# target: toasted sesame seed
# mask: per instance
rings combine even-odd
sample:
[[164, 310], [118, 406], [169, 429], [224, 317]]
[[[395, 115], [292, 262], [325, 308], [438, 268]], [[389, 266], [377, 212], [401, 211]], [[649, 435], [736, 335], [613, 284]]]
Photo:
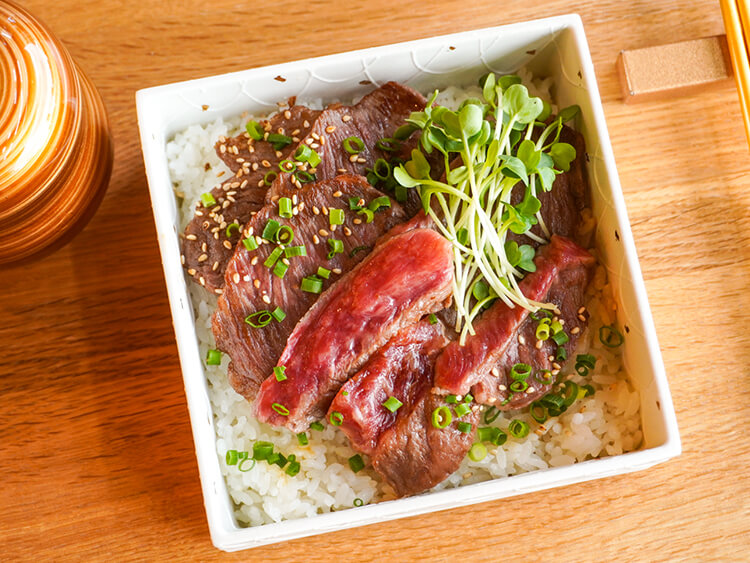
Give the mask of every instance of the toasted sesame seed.
[[343, 168], [338, 168], [337, 171], [338, 173], [343, 174], [347, 173], [348, 171], [347, 169]]
[[350, 115], [345, 115], [342, 117], [342, 121], [345, 122], [347, 122], [351, 120], [352, 119]]
[[311, 137], [307, 137], [309, 138], [305, 139], [304, 143], [308, 145], [311, 145], [314, 141]]
[[329, 125], [329, 126], [325, 128], [325, 132], [328, 133], [333, 133], [336, 129], [336, 127], [332, 125]]
[[218, 295], [222, 295], [223, 293], [223, 289], [221, 288], [216, 288], [215, 290], [214, 288], [214, 293]]
[[239, 273], [237, 272], [235, 272], [232, 276], [232, 278], [235, 284], [239, 283], [241, 278]]
[[295, 136], [299, 134], [300, 133], [300, 129], [295, 129], [292, 133], [293, 136]]
[[330, 227], [331, 232], [335, 232], [337, 228], [337, 225], [335, 224], [331, 224]]
[[358, 156], [355, 154], [351, 154], [353, 155], [350, 155], [349, 159], [351, 163], [357, 162]]
[[332, 194], [334, 195], [332, 196], [337, 197], [341, 197], [343, 195], [341, 191], [339, 190], [338, 190]]
[[199, 283], [204, 286], [205, 286], [205, 278], [202, 276], [200, 276], [199, 279]]
[[238, 163], [244, 163], [245, 161], [245, 159], [241, 157], [238, 157], [238, 158], [234, 160]]
[[262, 179], [260, 179], [257, 184], [258, 187], [262, 187], [264, 184], [264, 180]]
[[197, 239], [196, 235], [192, 234], [185, 235], [187, 240], [193, 240], [191, 241], [197, 240]]
[[534, 387], [529, 387], [526, 389], [526, 393], [529, 394], [536, 392]]
[[314, 138], [312, 139], [319, 140], [320, 138], [320, 137], [317, 133], [313, 132], [312, 131], [311, 136]]
[[498, 388], [500, 391], [504, 391], [508, 389], [507, 388], [506, 386], [501, 384], [501, 385], [498, 386]]
[[251, 265], [253, 266], [257, 265], [257, 264], [259, 260], [258, 256], [254, 256], [251, 260]]
[[320, 210], [319, 209], [317, 206], [313, 206], [313, 212], [315, 215], [319, 215], [320, 214]]
[[191, 268], [187, 270], [187, 271], [189, 275], [194, 276], [196, 274], [196, 270], [192, 268]]
[[581, 314], [585, 312], [586, 311], [586, 307], [585, 306], [581, 306], [577, 311], [577, 314]]
[[272, 203], [277, 203], [280, 198], [281, 197], [277, 195], [273, 195], [271, 199]]
[[358, 163], [365, 163], [367, 162], [365, 158], [361, 157], [358, 157], [356, 161]]
[[320, 144], [315, 142], [314, 142], [310, 144], [310, 146], [311, 148], [316, 149], [320, 147]]
[[298, 201], [298, 197], [297, 194], [293, 194], [292, 199], [292, 203], [295, 205], [297, 205]]
[[329, 235], [329, 232], [324, 229], [320, 229], [318, 232], [319, 235], [324, 237]]
[[198, 210], [196, 210], [195, 213], [197, 216], [202, 216], [205, 214], [202, 211]]
[[219, 263], [218, 261], [215, 261], [212, 266], [212, 270], [215, 271], [218, 269]]
[[580, 332], [580, 328], [579, 327], [575, 327], [570, 330], [571, 334], [578, 334]]
[[555, 369], [555, 370], [550, 371], [551, 375], [555, 376], [559, 374], [560, 370], [559, 369]]
[[261, 161], [261, 163], [264, 167], [269, 168], [271, 167], [271, 163], [267, 160], [265, 160], [265, 159]]
[[292, 210], [292, 212], [293, 216], [297, 216], [299, 213], [299, 209], [298, 207], [294, 207]]
[[235, 155], [239, 154], [239, 150], [237, 146], [233, 146], [232, 145], [231, 150]]
[[351, 236], [352, 232], [348, 227], [344, 226], [343, 229], [345, 235], [347, 236]]
[[232, 202], [228, 199], [223, 202], [222, 207], [224, 209], [228, 207], [231, 203]]
[[305, 208], [305, 202], [303, 201], [299, 203], [298, 208], [300, 212], [304, 210]]
[[283, 153], [280, 151], [275, 151], [275, 156], [280, 159], [281, 158], [283, 157]]
[[303, 123], [303, 127], [308, 128], [310, 127], [310, 124], [308, 120], [305, 120]]
[[334, 268], [332, 271], [333, 273], [338, 275], [342, 273], [342, 270], [339, 268]]
[[491, 374], [495, 377], [499, 377], [500, 375], [499, 369], [497, 367], [493, 367], [491, 371]]
[[587, 321], [586, 320], [586, 318], [581, 314], [580, 314], [576, 317], [579, 317], [577, 318], [583, 322]]
[[327, 216], [329, 213], [329, 208], [328, 210], [327, 206], [323, 206], [322, 209], [322, 213]]
[[488, 403], [492, 404], [496, 402], [496, 398], [492, 397], [488, 399]]
[[552, 365], [553, 368], [557, 370], [559, 370], [561, 369], [561, 365], [556, 362], [553, 362]]
[[295, 136], [292, 137], [293, 142], [297, 143], [301, 142], [300, 141], [299, 137]]
[[251, 278], [249, 274], [247, 274], [242, 277], [243, 281], [248, 282], [252, 279]]
[[222, 154], [226, 153], [227, 148], [226, 145], [222, 145], [224, 144], [220, 145], [220, 151]]
[[220, 239], [219, 238], [219, 236], [218, 232], [217, 232], [213, 234], [213, 238], [216, 240]]
[[207, 246], [206, 242], [202, 242], [204, 243], [201, 243], [201, 249], [204, 253], [205, 252], [207, 251]]
[[317, 235], [313, 235], [313, 240], [314, 244], [318, 244], [320, 241], [319, 237]]
[[256, 279], [257, 280], [254, 280], [253, 284], [256, 289], [259, 289], [260, 287], [260, 281]]
[[536, 349], [541, 349], [543, 345], [543, 341], [541, 340], [537, 340], [535, 346]]
[[321, 137], [320, 140], [320, 145], [323, 146], [326, 144], [326, 137]]
[[285, 110], [284, 112], [284, 116], [286, 119], [290, 119], [291, 117], [291, 112], [289, 110]]
[[231, 250], [232, 246], [231, 242], [229, 240], [225, 240], [224, 242], [223, 240], [223, 246], [226, 248]]
[[353, 221], [354, 224], [358, 225], [362, 223], [361, 219], [357, 218], [356, 217]]
[[262, 298], [263, 302], [267, 303], [265, 304], [270, 304], [271, 302], [271, 300], [269, 296], [268, 295], [264, 295]]
[[290, 263], [288, 259], [286, 258], [282, 258], [282, 262], [286, 265], [290, 265]]

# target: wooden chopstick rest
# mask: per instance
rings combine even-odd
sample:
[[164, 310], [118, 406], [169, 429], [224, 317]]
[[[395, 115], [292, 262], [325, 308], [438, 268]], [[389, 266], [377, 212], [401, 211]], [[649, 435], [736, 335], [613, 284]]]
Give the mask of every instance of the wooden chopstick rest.
[[664, 99], [723, 84], [732, 77], [732, 68], [725, 34], [716, 36], [645, 48], [621, 51], [617, 61], [617, 65], [624, 102], [629, 103]]

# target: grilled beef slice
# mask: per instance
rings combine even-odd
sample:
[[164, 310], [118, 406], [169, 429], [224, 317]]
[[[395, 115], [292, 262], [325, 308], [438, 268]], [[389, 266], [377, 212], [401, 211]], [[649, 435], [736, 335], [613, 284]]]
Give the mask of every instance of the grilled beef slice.
[[[232, 171], [233, 175], [210, 192], [217, 203], [207, 208], [201, 201], [197, 205], [194, 217], [186, 227], [182, 243], [185, 267], [198, 283], [217, 293], [224, 284], [224, 272], [240, 236], [240, 229], [250, 217], [264, 205], [268, 187], [262, 178], [270, 170], [277, 170], [280, 161], [289, 157], [297, 144], [292, 144], [277, 152], [268, 141], [250, 139], [248, 132], [229, 139], [220, 139], [216, 146], [216, 152]], [[271, 133], [305, 135], [320, 112], [296, 105], [274, 115], [260, 124]], [[227, 237], [227, 227], [235, 221], [240, 228], [231, 228]]]
[[[322, 281], [324, 289], [362, 260], [380, 235], [405, 218], [397, 202], [376, 212], [371, 223], [367, 223], [348, 206], [348, 197], [361, 198], [366, 204], [383, 195], [358, 176], [342, 175], [333, 179], [307, 184], [293, 194], [297, 214], [287, 220], [278, 216], [278, 203], [269, 203], [254, 215], [243, 230], [243, 236], [252, 236], [262, 243], [256, 250], [249, 251], [240, 242], [226, 270], [226, 284], [212, 321], [217, 347], [232, 358], [229, 368], [229, 380], [234, 389], [248, 399], [253, 399], [261, 383], [272, 371], [295, 325], [320, 295], [300, 290], [301, 278], [316, 274], [319, 265], [331, 271], [330, 278]], [[259, 238], [270, 218], [292, 228], [295, 236], [290, 246], [305, 245], [307, 256], [289, 257], [289, 267], [282, 279], [263, 264], [276, 246]], [[282, 322], [273, 321], [262, 328], [254, 328], [244, 321], [247, 316], [262, 310], [272, 311], [279, 306], [287, 316]], [[344, 209], [345, 222], [334, 230], [329, 221], [330, 209]], [[343, 251], [328, 259], [330, 238], [343, 241]]]
[[384, 407], [383, 403], [390, 397], [398, 399], [407, 409], [431, 389], [432, 373], [436, 356], [447, 343], [441, 323], [430, 324], [426, 319], [405, 328], [391, 338], [385, 345], [372, 355], [362, 369], [342, 386], [329, 408], [329, 417], [334, 411], [343, 414], [343, 422], [340, 428], [349, 438], [354, 448], [365, 454], [373, 454], [382, 433], [394, 424], [400, 411], [392, 412]]
[[[512, 394], [510, 390], [510, 370], [515, 363], [521, 362], [529, 364], [535, 372], [546, 369], [557, 370], [549, 356], [555, 356], [557, 345], [551, 340], [543, 341], [541, 349], [537, 349], [535, 333], [537, 324], [526, 309], [519, 306], [511, 308], [498, 299], [474, 325], [476, 334], [468, 336], [463, 347], [457, 340], [448, 345], [435, 362], [435, 385], [439, 392], [461, 394], [472, 393], [476, 401], [505, 408], [521, 408], [549, 390], [549, 383], [538, 379], [535, 374], [527, 380], [529, 387], [525, 392]], [[578, 336], [587, 324], [578, 317], [577, 311], [583, 304], [585, 290], [590, 280], [595, 260], [589, 253], [569, 239], [553, 235], [549, 245], [542, 247], [535, 258], [536, 271], [528, 274], [519, 284], [522, 293], [529, 299], [554, 303], [559, 310], [555, 315], [564, 322], [564, 329], [570, 340], [563, 346], [569, 354], [574, 349]]]
[[453, 277], [451, 244], [432, 230], [414, 229], [378, 245], [361, 263], [325, 292], [294, 329], [278, 362], [278, 366], [285, 366], [287, 380], [281, 381], [269, 376], [262, 384], [256, 400], [256, 415], [259, 420], [286, 427], [295, 432], [304, 431], [312, 421], [325, 415], [330, 403], [341, 386], [371, 355], [403, 327], [414, 323], [424, 315], [443, 308], [443, 303], [450, 295]]

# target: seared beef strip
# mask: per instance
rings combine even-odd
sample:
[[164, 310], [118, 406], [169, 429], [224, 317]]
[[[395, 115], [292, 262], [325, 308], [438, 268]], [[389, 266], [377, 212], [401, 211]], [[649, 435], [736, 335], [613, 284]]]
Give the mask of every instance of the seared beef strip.
[[[399, 496], [418, 494], [437, 485], [457, 470], [472, 445], [474, 433], [480, 417], [479, 405], [473, 405], [472, 410], [459, 419], [454, 416], [450, 425], [444, 428], [436, 428], [432, 423], [433, 412], [440, 407], [455, 407], [444, 402], [444, 398], [431, 392], [425, 392], [420, 396], [415, 404], [399, 409], [399, 415], [394, 425], [384, 431], [372, 456], [373, 467], [394, 489]], [[471, 430], [465, 433], [458, 429], [459, 423], [471, 423]]]
[[[252, 140], [246, 132], [229, 139], [220, 139], [216, 146], [217, 155], [227, 164], [234, 174], [210, 192], [217, 203], [207, 208], [202, 202], [197, 203], [195, 215], [186, 227], [182, 243], [185, 267], [198, 283], [217, 293], [224, 284], [224, 272], [240, 236], [240, 228], [232, 228], [227, 238], [227, 226], [236, 221], [241, 228], [254, 212], [258, 211], [263, 205], [268, 187], [263, 181], [264, 175], [270, 170], [278, 170], [279, 162], [290, 155], [297, 143], [276, 152], [270, 142]], [[320, 112], [301, 106], [293, 106], [260, 123], [269, 131], [277, 134], [280, 130], [289, 136], [294, 132], [301, 136], [307, 133]]]
[[[435, 385], [439, 392], [461, 394], [472, 393], [478, 402], [508, 408], [521, 408], [549, 390], [549, 385], [543, 385], [532, 375], [527, 382], [534, 391], [514, 394], [509, 403], [503, 404], [510, 394], [510, 368], [519, 361], [530, 364], [535, 370], [555, 369], [548, 357], [555, 354], [557, 346], [550, 342], [542, 342], [542, 348], [537, 350], [535, 333], [537, 322], [530, 317], [527, 310], [519, 306], [511, 308], [498, 299], [474, 325], [477, 334], [468, 336], [463, 347], [457, 340], [448, 345], [436, 361], [435, 374]], [[578, 310], [583, 304], [583, 295], [590, 280], [595, 260], [589, 253], [569, 239], [553, 235], [549, 245], [542, 247], [535, 258], [536, 272], [530, 273], [519, 283], [522, 292], [528, 299], [554, 303], [560, 311], [556, 314], [564, 323], [563, 327], [570, 340], [565, 346], [567, 352], [574, 350], [578, 336], [587, 324], [578, 317]]]
[[299, 432], [306, 430], [312, 421], [323, 416], [340, 386], [381, 346], [403, 327], [414, 323], [424, 315], [442, 308], [451, 291], [453, 276], [451, 244], [432, 230], [415, 229], [379, 244], [361, 263], [325, 292], [294, 329], [278, 362], [285, 370], [286, 379], [282, 381], [270, 376], [262, 384], [256, 400], [256, 414], [259, 420]]
[[[331, 178], [342, 173], [358, 174], [365, 176], [368, 168], [372, 168], [376, 160], [380, 158], [388, 160], [391, 156], [389, 152], [376, 148], [376, 144], [383, 138], [391, 137], [396, 130], [412, 112], [423, 108], [426, 102], [423, 96], [409, 87], [393, 82], [389, 82], [365, 96], [355, 106], [346, 106], [339, 104], [332, 104], [325, 109], [313, 125], [308, 135], [301, 137], [301, 143], [315, 150], [321, 158], [321, 162], [314, 168], [317, 179]], [[269, 191], [269, 197], [287, 195], [294, 187], [289, 174], [283, 174], [274, 182]], [[344, 149], [344, 141], [354, 136], [362, 142], [362, 151], [353, 154]], [[359, 147], [357, 141], [351, 141], [350, 146], [356, 151]]]
[[441, 323], [431, 324], [426, 318], [415, 325], [406, 327], [393, 336], [384, 346], [374, 353], [360, 371], [342, 386], [329, 408], [329, 414], [336, 412], [343, 414], [343, 422], [340, 428], [349, 438], [354, 448], [363, 453], [372, 454], [382, 433], [394, 424], [401, 409], [393, 413], [382, 405], [390, 397], [396, 398], [408, 409], [417, 402], [419, 398], [430, 391], [435, 358], [447, 343]]
[[[229, 380], [234, 389], [248, 399], [254, 398], [260, 384], [271, 373], [295, 325], [320, 295], [300, 290], [301, 278], [316, 274], [319, 265], [331, 271], [330, 278], [322, 281], [324, 289], [362, 260], [380, 235], [405, 218], [397, 202], [376, 212], [371, 223], [360, 220], [364, 217], [349, 209], [348, 197], [361, 198], [366, 204], [383, 195], [358, 176], [342, 175], [335, 178], [305, 185], [293, 194], [297, 214], [288, 219], [279, 218], [278, 203], [268, 203], [252, 217], [243, 231], [243, 236], [255, 236], [256, 240], [263, 241], [259, 236], [270, 219], [292, 228], [295, 236], [290, 246], [305, 245], [307, 256], [288, 257], [289, 267], [282, 279], [263, 263], [277, 245], [265, 242], [250, 252], [240, 242], [226, 270], [226, 284], [213, 318], [213, 330], [218, 348], [233, 358], [229, 366]], [[244, 321], [247, 316], [262, 310], [272, 311], [279, 306], [287, 316], [282, 322], [273, 321], [262, 328], [254, 328]], [[334, 231], [330, 224], [330, 209], [344, 209], [345, 222]], [[343, 241], [343, 251], [328, 259], [330, 238]]]

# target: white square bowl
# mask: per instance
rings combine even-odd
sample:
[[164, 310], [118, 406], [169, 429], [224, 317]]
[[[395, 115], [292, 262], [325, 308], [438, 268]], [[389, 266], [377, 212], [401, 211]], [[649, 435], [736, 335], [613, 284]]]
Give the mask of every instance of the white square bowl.
[[[213, 543], [222, 550], [233, 551], [341, 529], [430, 512], [647, 468], [679, 454], [681, 447], [673, 406], [627, 216], [590, 56], [581, 20], [577, 15], [568, 15], [288, 63], [141, 90], [136, 95], [141, 141], [192, 426], [208, 522]], [[417, 496], [307, 518], [249, 528], [238, 525], [220, 468], [212, 411], [196, 335], [194, 315], [180, 258], [178, 209], [167, 165], [166, 143], [175, 133], [192, 124], [204, 124], [219, 117], [228, 118], [246, 111], [258, 115], [276, 109], [276, 102], [294, 96], [304, 99], [352, 99], [387, 81], [396, 80], [424, 92], [452, 85], [473, 84], [484, 72], [508, 73], [526, 64], [537, 76], [552, 76], [559, 107], [576, 103], [582, 108], [575, 127], [585, 135], [593, 211], [598, 221], [597, 242], [619, 302], [618, 323], [627, 329], [624, 364], [641, 397], [641, 412], [644, 443], [638, 451]]]

